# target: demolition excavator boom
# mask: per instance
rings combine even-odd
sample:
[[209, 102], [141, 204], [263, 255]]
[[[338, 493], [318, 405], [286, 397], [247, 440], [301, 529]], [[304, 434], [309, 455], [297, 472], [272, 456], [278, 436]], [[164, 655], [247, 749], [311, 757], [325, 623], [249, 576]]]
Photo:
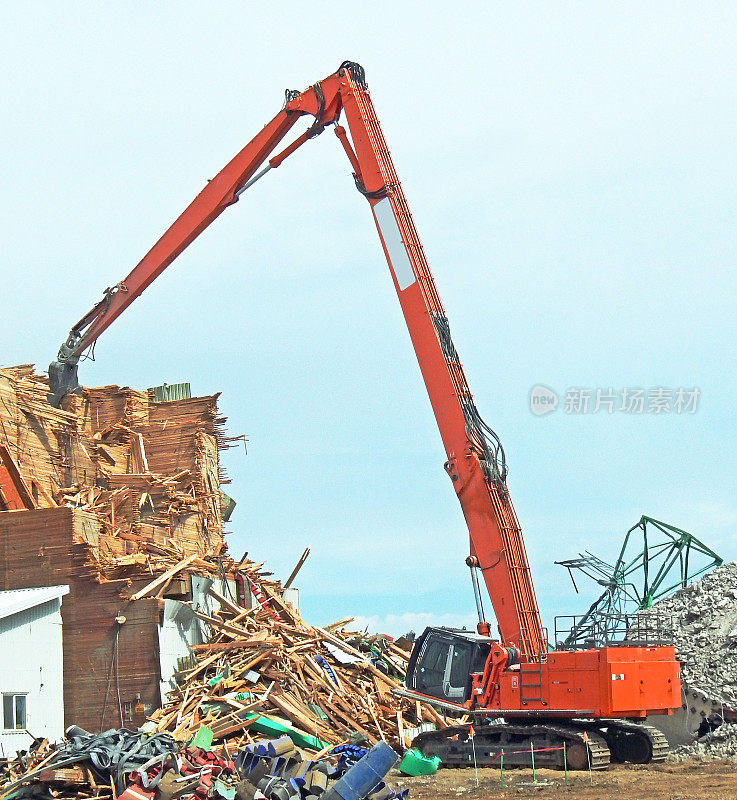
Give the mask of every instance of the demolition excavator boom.
[[[491, 763], [506, 745], [506, 764], [513, 753], [529, 753], [530, 744], [540, 746], [554, 766], [567, 751], [570, 766], [605, 766], [611, 757], [640, 762], [663, 758], [668, 747], [656, 730], [634, 722], [650, 714], [668, 714], [681, 705], [679, 666], [672, 646], [662, 646], [638, 631], [614, 647], [550, 650], [542, 624], [520, 528], [508, 490], [506, 455], [498, 437], [479, 415], [451, 336], [449, 324], [372, 103], [362, 67], [345, 61], [337, 71], [303, 91], [287, 91], [283, 108], [206, 186], [127, 276], [104, 292], [104, 296], [72, 329], [49, 368], [50, 401], [57, 406], [68, 393], [78, 391], [77, 367], [80, 357], [110, 325], [202, 231], [251, 186], [308, 141], [332, 126], [351, 164], [356, 187], [369, 203], [446, 453], [445, 467], [459, 500], [470, 534], [469, 564], [479, 618], [478, 631], [427, 628], [414, 648], [407, 676], [406, 696], [440, 705], [448, 712], [504, 718], [507, 724], [478, 727], [474, 753], [480, 763]], [[416, 743], [428, 754], [438, 753], [447, 763], [469, 763], [471, 751], [466, 729], [421, 734]], [[482, 610], [479, 574], [485, 583], [498, 625], [499, 640], [492, 638]], [[311, 119], [308, 128], [277, 154], [271, 155], [302, 116]], [[344, 115], [347, 130], [338, 123]]]

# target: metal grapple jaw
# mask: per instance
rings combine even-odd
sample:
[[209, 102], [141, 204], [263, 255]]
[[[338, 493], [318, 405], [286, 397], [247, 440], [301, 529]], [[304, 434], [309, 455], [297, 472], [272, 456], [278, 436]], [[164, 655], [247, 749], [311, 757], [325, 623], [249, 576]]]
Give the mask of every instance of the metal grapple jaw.
[[48, 403], [56, 408], [60, 407], [62, 398], [69, 394], [77, 394], [81, 393], [81, 387], [78, 380], [78, 358], [68, 361], [60, 361], [56, 360], [50, 363], [48, 369], [50, 391], [47, 396]]
[[74, 352], [80, 338], [79, 330], [75, 327], [71, 330], [67, 339], [60, 347], [57, 356], [57, 360], [51, 362], [48, 367], [49, 385], [50, 391], [47, 396], [49, 404], [59, 409], [63, 397], [69, 394], [81, 394], [81, 387], [79, 383], [77, 373], [79, 358]]

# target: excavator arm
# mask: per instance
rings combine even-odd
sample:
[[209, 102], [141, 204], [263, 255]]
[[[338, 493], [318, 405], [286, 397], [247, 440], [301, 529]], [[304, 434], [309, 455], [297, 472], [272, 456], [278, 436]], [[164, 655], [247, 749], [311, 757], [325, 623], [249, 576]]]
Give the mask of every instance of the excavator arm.
[[[478, 413], [450, 334], [449, 325], [369, 94], [363, 69], [353, 62], [344, 62], [337, 72], [303, 92], [288, 92], [285, 106], [239, 154], [215, 176], [125, 279], [107, 290], [102, 300], [75, 325], [49, 369], [51, 403], [58, 404], [64, 395], [78, 389], [77, 364], [81, 355], [102, 333], [201, 232], [259, 178], [332, 123], [352, 166], [356, 186], [369, 202], [447, 455], [445, 467], [457, 494], [469, 529], [471, 554], [467, 560], [474, 576], [480, 570], [488, 589], [503, 642], [518, 649], [523, 661], [537, 661], [547, 649], [521, 532], [506, 486], [507, 467], [501, 442]], [[312, 125], [282, 152], [269, 157], [302, 114], [314, 117]], [[488, 634], [488, 624], [483, 622], [478, 584], [474, 583], [482, 633]], [[343, 112], [351, 137], [337, 122]]]
[[269, 168], [276, 166], [305, 140], [319, 134], [333, 115], [341, 113], [335, 104], [338, 99], [337, 83], [334, 78], [332, 103], [327, 108], [320, 84], [302, 93], [287, 90], [285, 106], [204, 188], [128, 275], [114, 286], [106, 288], [102, 299], [75, 324], [59, 350], [57, 360], [49, 365], [50, 392], [48, 401], [57, 408], [65, 394], [79, 391], [77, 368], [80, 357], [112, 323], [174, 260], [200, 234], [261, 175], [254, 177], [256, 172], [304, 113], [316, 116], [315, 123], [286, 151], [269, 164]]

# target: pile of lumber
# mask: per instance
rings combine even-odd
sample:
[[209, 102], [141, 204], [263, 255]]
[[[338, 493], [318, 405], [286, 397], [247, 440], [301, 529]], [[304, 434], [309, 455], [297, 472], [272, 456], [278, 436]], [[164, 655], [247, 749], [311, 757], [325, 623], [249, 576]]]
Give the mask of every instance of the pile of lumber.
[[211, 615], [194, 612], [211, 628], [212, 636], [206, 644], [193, 646], [191, 663], [179, 676], [177, 688], [170, 694], [167, 702], [149, 718], [158, 732], [170, 732], [176, 740], [187, 741], [204, 725], [212, 730], [215, 741], [241, 747], [264, 735], [288, 735], [301, 747], [316, 751], [347, 742], [373, 745], [382, 740], [399, 750], [408, 747], [416, 729], [425, 724], [446, 728], [449, 722], [430, 706], [393, 695], [405, 676], [410, 650], [384, 637], [367, 637], [344, 630], [347, 620], [322, 628], [307, 624], [276, 589], [263, 582], [257, 588], [258, 606], [248, 610], [210, 589], [221, 610]]
[[86, 527], [82, 540], [91, 548], [90, 571], [100, 582], [164, 571], [192, 554], [202, 559], [223, 557], [224, 553], [221, 485], [228, 482], [218, 458], [219, 451], [232, 446], [233, 441], [224, 435], [224, 418], [218, 415], [217, 395], [156, 403], [153, 390], [140, 391], [118, 386], [84, 388], [81, 394], [67, 396], [58, 410], [47, 403], [48, 381], [36, 373], [32, 365], [0, 369], [0, 485], [12, 483], [4, 504], [0, 493], [0, 510], [17, 510], [20, 501], [27, 510], [63, 506], [92, 513], [97, 525]]

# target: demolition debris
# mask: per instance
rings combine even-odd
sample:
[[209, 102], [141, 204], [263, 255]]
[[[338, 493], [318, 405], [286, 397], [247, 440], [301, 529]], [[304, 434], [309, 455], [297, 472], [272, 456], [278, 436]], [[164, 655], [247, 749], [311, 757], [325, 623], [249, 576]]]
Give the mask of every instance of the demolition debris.
[[[671, 616], [677, 657], [680, 661], [683, 681], [690, 688], [699, 689], [729, 707], [737, 707], [737, 562], [730, 562], [716, 568], [702, 579], [658, 602], [652, 608], [652, 613]], [[641, 611], [638, 615], [647, 615], [651, 611]]]
[[710, 760], [728, 760], [737, 761], [737, 725], [725, 723], [689, 745], [682, 745], [670, 754], [669, 760], [673, 761]]
[[737, 698], [737, 562], [728, 562], [716, 568], [698, 581], [654, 604], [651, 609], [638, 612], [638, 616], [666, 615], [672, 619], [676, 657], [680, 660], [685, 702], [685, 724], [690, 722], [692, 730], [698, 730], [699, 738], [691, 744], [681, 745], [669, 757], [677, 761], [692, 759], [737, 759]]
[[[65, 583], [71, 587], [61, 609], [64, 632], [64, 714], [70, 733], [56, 748], [41, 736], [26, 754], [8, 763], [1, 781], [33, 796], [116, 798], [129, 784], [149, 798], [147, 781], [161, 780], [167, 755], [200, 767], [234, 753], [251, 753], [249, 770], [266, 753], [282, 760], [260, 768], [258, 780], [298, 781], [303, 796], [327, 791], [327, 780], [340, 778], [361, 748], [381, 746], [402, 752], [420, 729], [448, 727], [448, 721], [430, 706], [394, 695], [405, 676], [411, 648], [407, 641], [346, 631], [350, 619], [322, 628], [306, 624], [279, 582], [246, 556], [236, 561], [226, 552], [221, 485], [227, 481], [217, 456], [235, 441], [225, 436], [216, 396], [193, 398], [184, 390], [176, 399], [116, 386], [88, 389], [64, 399], [61, 410], [46, 404], [47, 381], [28, 366], [0, 370], [0, 504], [0, 544], [7, 556], [0, 565], [0, 590]], [[167, 620], [171, 630], [200, 631], [186, 643], [171, 676], [160, 671], [172, 645], [160, 639]], [[131, 746], [139, 756], [106, 771], [108, 755]], [[238, 768], [217, 766], [230, 783], [244, 778], [245, 754]], [[277, 755], [257, 743], [265, 738], [289, 743]], [[150, 759], [159, 759], [160, 776], [149, 775]], [[85, 732], [111, 729], [97, 736]]]
[[88, 578], [98, 581], [149, 574], [193, 554], [200, 559], [217, 556], [224, 550], [221, 485], [229, 482], [217, 455], [235, 442], [224, 434], [225, 419], [217, 414], [217, 395], [197, 398], [186, 396], [170, 402], [158, 402], [155, 390], [141, 391], [115, 386], [84, 389], [81, 395], [67, 395], [60, 410], [47, 404], [48, 383], [28, 365], [0, 370], [0, 458], [9, 480], [3, 481], [4, 492], [0, 502], [0, 510], [29, 510], [64, 507], [91, 512], [96, 518], [95, 530], [86, 535]]
[[268, 797], [277, 800], [362, 800], [406, 800], [408, 789], [396, 792], [382, 780], [398, 759], [396, 753], [383, 741], [370, 749], [347, 745], [336, 747], [318, 757], [309, 758], [286, 736], [273, 740], [261, 740], [237, 750], [218, 754], [213, 751], [203, 728], [191, 744], [181, 748], [171, 737], [160, 734], [149, 737], [142, 733], [120, 729], [94, 735], [72, 726], [65, 741], [54, 747], [43, 740], [0, 771], [2, 797], [8, 800], [25, 798], [117, 800], [172, 800], [183, 797], [195, 800], [251, 800]]
[[179, 677], [179, 684], [164, 705], [151, 716], [158, 732], [168, 732], [181, 742], [190, 739], [203, 724], [211, 728], [215, 740], [239, 746], [253, 734], [288, 735], [301, 747], [324, 751], [335, 745], [360, 742], [371, 745], [383, 740], [399, 750], [409, 748], [412, 736], [423, 726], [448, 727], [448, 721], [428, 705], [395, 696], [391, 691], [402, 686], [412, 646], [402, 647], [383, 636], [364, 637], [338, 628], [347, 621], [323, 628], [308, 625], [276, 591], [266, 586], [262, 605], [250, 611], [215, 593], [222, 609], [214, 616], [196, 614], [213, 629], [214, 637], [206, 644], [192, 648], [196, 656], [190, 668]]

